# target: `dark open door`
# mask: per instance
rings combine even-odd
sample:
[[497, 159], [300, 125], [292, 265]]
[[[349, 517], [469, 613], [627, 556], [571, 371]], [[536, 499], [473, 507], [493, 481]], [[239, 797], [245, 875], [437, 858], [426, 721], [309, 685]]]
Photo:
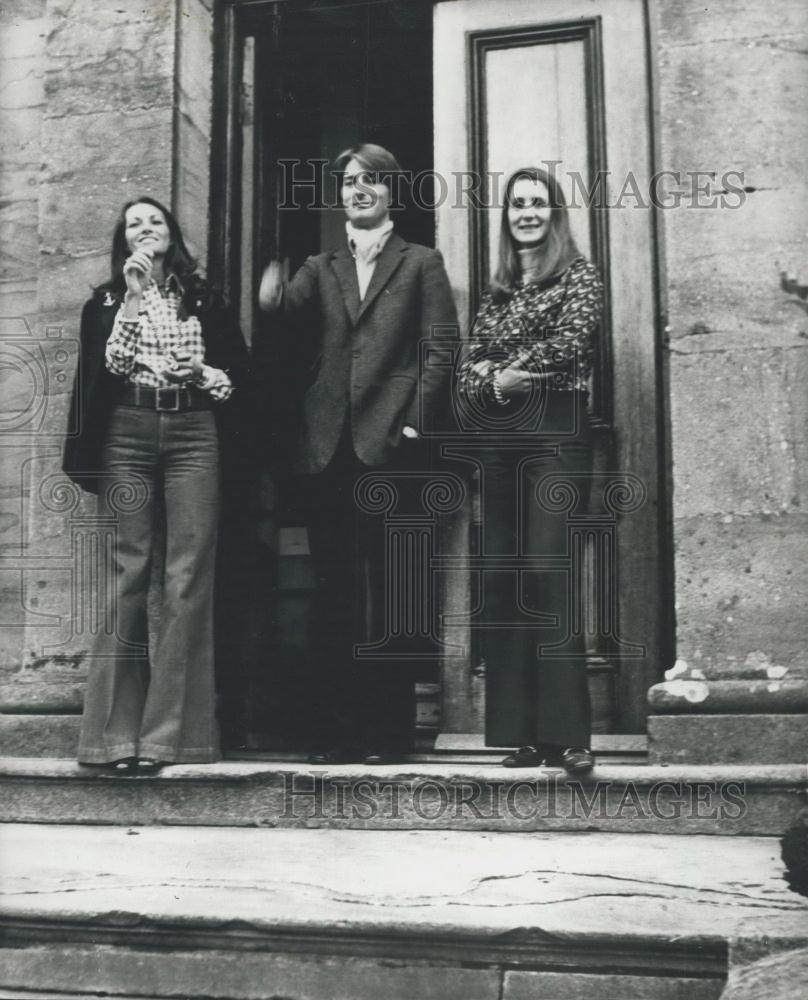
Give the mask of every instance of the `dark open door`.
[[[222, 57], [229, 68], [221, 87], [232, 96], [221, 104], [222, 142], [229, 144], [219, 181], [227, 211], [218, 222], [229, 242], [213, 247], [211, 258], [225, 274], [248, 336], [270, 322], [256, 309], [257, 287], [263, 265], [272, 258], [288, 258], [292, 274], [307, 256], [339, 245], [344, 238], [344, 217], [330, 163], [343, 149], [362, 141], [376, 142], [396, 152], [404, 170], [426, 176], [422, 209], [415, 206], [403, 187], [401, 209], [394, 215], [398, 230], [406, 239], [434, 245], [435, 224], [429, 187], [432, 167], [432, 3], [428, 0], [381, 3], [376, 0], [304, 0], [300, 2], [234, 4], [224, 9], [221, 30]], [[284, 345], [264, 373], [272, 398], [264, 412], [266, 445], [272, 449], [271, 468], [263, 474], [255, 515], [254, 536], [264, 571], [250, 596], [263, 607], [252, 616], [256, 624], [251, 642], [242, 635], [241, 648], [249, 647], [250, 666], [236, 679], [248, 695], [229, 699], [244, 706], [247, 746], [253, 749], [304, 749], [308, 746], [307, 673], [309, 640], [317, 626], [311, 612], [313, 580], [305, 527], [306, 488], [290, 474], [296, 405], [307, 373], [295, 368], [294, 343]], [[438, 663], [420, 664], [421, 717], [436, 711]]]
[[[503, 173], [528, 162], [559, 161], [559, 171], [579, 174], [578, 203], [595, 190], [594, 204], [572, 212], [578, 243], [602, 271], [609, 292], [609, 313], [593, 388], [594, 412], [601, 428], [600, 471], [623, 481], [606, 499], [606, 556], [589, 546], [592, 600], [600, 609], [590, 617], [591, 683], [601, 733], [642, 733], [646, 691], [665, 667], [671, 613], [668, 558], [659, 331], [655, 295], [654, 220], [649, 210], [603, 208], [615, 202], [629, 174], [646, 192], [652, 168], [645, 12], [643, 0], [411, 0], [240, 2], [220, 7], [213, 173], [211, 269], [239, 304], [248, 337], [262, 320], [255, 307], [258, 275], [270, 256], [289, 256], [293, 271], [307, 255], [339, 243], [343, 221], [326, 163], [355, 141], [376, 141], [396, 151], [405, 169], [444, 178], [448, 193], [421, 186], [422, 209], [410, 205], [397, 224], [406, 237], [442, 249], [462, 318], [471, 316], [494, 257], [492, 211], [455, 197], [464, 176]], [[256, 628], [249, 642], [241, 702], [249, 716], [250, 746], [293, 749], [305, 732], [305, 670], [311, 579], [301, 505], [278, 471], [264, 479], [253, 532], [266, 580], [254, 590]], [[422, 697], [433, 700], [445, 746], [460, 745], [458, 734], [480, 743], [483, 685], [475, 646], [469, 573], [443, 574], [442, 630], [453, 651], [436, 670], [421, 672]], [[472, 503], [448, 528], [442, 551], [468, 552], [474, 512]], [[282, 380], [275, 395], [294, 394], [294, 382]], [[608, 593], [599, 588], [598, 573], [608, 577]], [[597, 200], [598, 172], [606, 177]]]

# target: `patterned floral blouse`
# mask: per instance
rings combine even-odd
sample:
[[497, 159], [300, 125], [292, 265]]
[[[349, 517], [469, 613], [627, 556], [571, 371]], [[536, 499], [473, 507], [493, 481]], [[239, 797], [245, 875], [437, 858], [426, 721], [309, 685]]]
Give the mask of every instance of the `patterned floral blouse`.
[[[586, 389], [591, 370], [596, 335], [603, 309], [603, 286], [596, 268], [581, 256], [573, 260], [561, 276], [536, 283], [516, 284], [510, 299], [496, 303], [489, 290], [484, 293], [471, 334], [465, 358], [458, 371], [457, 385], [460, 392], [479, 405], [496, 405], [493, 384], [497, 372], [511, 366], [550, 378], [554, 388], [566, 390]], [[484, 361], [488, 362], [484, 371], [474, 370], [473, 366]]]

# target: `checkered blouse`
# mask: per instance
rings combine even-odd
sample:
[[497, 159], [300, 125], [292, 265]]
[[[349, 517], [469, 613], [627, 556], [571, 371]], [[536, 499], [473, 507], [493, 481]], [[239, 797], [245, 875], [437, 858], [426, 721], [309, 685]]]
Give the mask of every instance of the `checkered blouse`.
[[115, 375], [125, 376], [131, 383], [154, 388], [168, 387], [177, 384], [169, 380], [164, 373], [171, 362], [170, 351], [182, 348], [190, 352], [191, 356], [202, 364], [202, 376], [197, 385], [217, 401], [224, 401], [233, 393], [233, 386], [227, 374], [223, 371], [204, 364], [205, 350], [199, 318], [193, 315], [182, 320], [178, 315], [181, 293], [177, 284], [170, 276], [164, 292], [152, 280], [143, 293], [138, 319], [124, 318], [122, 305], [116, 316], [111, 334], [106, 346], [106, 366]]
[[[471, 333], [467, 350], [457, 374], [457, 389], [471, 400], [484, 405], [496, 404], [493, 385], [496, 372], [510, 367], [545, 375], [552, 380], [552, 387], [565, 390], [586, 389], [591, 371], [595, 336], [603, 310], [603, 286], [596, 268], [579, 256], [569, 266], [560, 278], [533, 284], [518, 284], [505, 302], [495, 302], [489, 290], [484, 293]], [[475, 371], [473, 365], [489, 361], [483, 372]]]

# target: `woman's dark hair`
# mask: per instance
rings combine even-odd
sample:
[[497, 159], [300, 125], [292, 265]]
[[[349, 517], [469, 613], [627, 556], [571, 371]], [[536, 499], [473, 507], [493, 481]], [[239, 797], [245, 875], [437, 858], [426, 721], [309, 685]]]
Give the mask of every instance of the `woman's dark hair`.
[[136, 204], [148, 204], [159, 210], [163, 214], [169, 230], [170, 242], [164, 261], [164, 269], [166, 276], [173, 274], [183, 289], [187, 289], [191, 277], [195, 275], [196, 261], [191, 255], [185, 243], [178, 221], [171, 211], [159, 201], [149, 196], [142, 196], [129, 201], [123, 205], [113, 233], [110, 280], [99, 288], [111, 291], [121, 295], [125, 294], [126, 284], [123, 274], [123, 264], [131, 252], [127, 244], [125, 232], [127, 211]]
[[508, 179], [501, 216], [498, 265], [490, 285], [492, 295], [496, 301], [508, 300], [521, 275], [521, 269], [518, 254], [510, 230], [508, 210], [512, 203], [514, 185], [519, 179], [526, 179], [542, 183], [547, 187], [551, 211], [548, 235], [540, 247], [540, 263], [537, 280], [543, 280], [560, 275], [576, 257], [580, 255], [570, 230], [567, 206], [562, 190], [553, 173], [538, 167], [527, 166], [516, 170]]
[[334, 165], [339, 174], [343, 174], [349, 162], [354, 158], [371, 175], [387, 186], [392, 196], [393, 192], [393, 178], [402, 173], [402, 169], [394, 155], [383, 147], [372, 143], [364, 143], [345, 150], [336, 157]]

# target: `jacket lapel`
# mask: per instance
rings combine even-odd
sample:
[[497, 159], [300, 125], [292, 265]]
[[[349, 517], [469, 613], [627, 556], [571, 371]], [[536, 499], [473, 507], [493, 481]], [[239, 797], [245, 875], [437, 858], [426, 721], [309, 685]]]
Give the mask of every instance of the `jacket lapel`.
[[355, 262], [347, 247], [332, 253], [330, 260], [338, 280], [341, 290], [345, 307], [353, 325], [358, 321], [360, 304], [358, 283], [356, 273]]
[[393, 231], [378, 258], [364, 298], [360, 303], [358, 316], [361, 317], [385, 286], [401, 262], [402, 258], [402, 252], [407, 249], [407, 243]]

